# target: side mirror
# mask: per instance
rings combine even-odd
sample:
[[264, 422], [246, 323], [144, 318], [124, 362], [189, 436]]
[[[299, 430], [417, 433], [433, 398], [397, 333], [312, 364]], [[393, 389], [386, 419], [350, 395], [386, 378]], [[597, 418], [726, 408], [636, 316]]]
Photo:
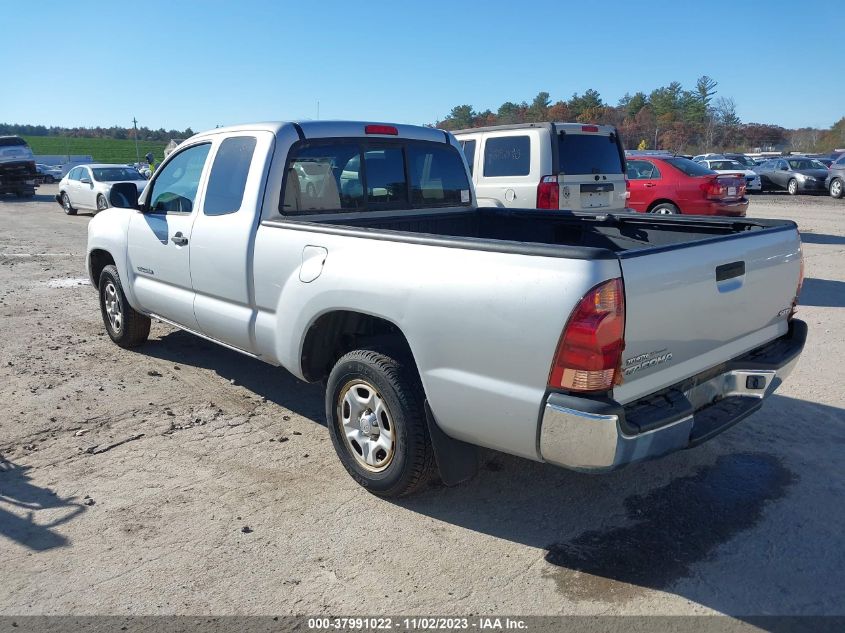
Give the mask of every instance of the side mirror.
[[80, 180], [80, 182], [83, 184], [91, 184], [91, 179], [85, 177]]
[[136, 185], [129, 183], [117, 183], [111, 186], [109, 197], [109, 202], [111, 207], [139, 209], [138, 194]]

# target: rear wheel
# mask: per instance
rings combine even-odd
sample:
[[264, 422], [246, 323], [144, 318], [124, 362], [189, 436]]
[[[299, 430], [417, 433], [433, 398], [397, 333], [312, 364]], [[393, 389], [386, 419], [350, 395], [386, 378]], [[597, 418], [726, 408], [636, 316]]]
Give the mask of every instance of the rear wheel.
[[72, 207], [70, 199], [66, 192], [63, 192], [61, 195], [63, 209], [67, 215], [76, 215], [77, 211], [76, 209]]
[[843, 182], [840, 178], [835, 178], [830, 185], [829, 194], [834, 198], [840, 199], [843, 195]]
[[653, 207], [649, 212], [654, 214], [671, 215], [680, 213], [679, 208], [675, 205], [671, 203], [665, 202], [667, 203], [661, 203]]
[[326, 394], [326, 411], [329, 430], [333, 445], [346, 470], [363, 487], [375, 494], [386, 497], [397, 497], [409, 494], [423, 486], [434, 472], [434, 457], [424, 411], [424, 393], [413, 362], [401, 354], [371, 350], [355, 350], [338, 359], [328, 379]]
[[797, 180], [793, 178], [788, 181], [787, 190], [790, 195], [798, 195], [798, 184]]
[[117, 268], [113, 265], [108, 265], [103, 270], [100, 276], [99, 285], [100, 302], [102, 316], [107, 332], [112, 340], [122, 348], [131, 348], [139, 346], [147, 340], [149, 334], [151, 322], [148, 317], [134, 310], [127, 300], [122, 288]]

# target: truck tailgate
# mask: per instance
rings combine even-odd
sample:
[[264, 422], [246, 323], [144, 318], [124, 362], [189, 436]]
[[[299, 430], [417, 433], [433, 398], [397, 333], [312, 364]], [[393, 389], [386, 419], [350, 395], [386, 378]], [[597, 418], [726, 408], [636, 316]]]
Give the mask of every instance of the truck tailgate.
[[786, 333], [788, 328], [788, 317], [799, 281], [801, 263], [800, 238], [793, 225], [750, 231], [718, 239], [627, 252], [620, 255], [626, 301], [625, 347], [622, 360], [623, 382], [613, 389], [614, 400], [625, 404], [721, 364]]

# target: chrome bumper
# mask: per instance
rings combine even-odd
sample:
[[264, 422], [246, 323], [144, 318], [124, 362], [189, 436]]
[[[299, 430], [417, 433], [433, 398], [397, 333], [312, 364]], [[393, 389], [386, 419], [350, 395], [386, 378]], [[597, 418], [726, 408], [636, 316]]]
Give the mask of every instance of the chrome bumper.
[[798, 360], [806, 338], [806, 325], [799, 321], [801, 330], [786, 357], [771, 365], [748, 360], [748, 368], [742, 368], [743, 359], [728, 364], [731, 368], [707, 379], [686, 381], [676, 393], [683, 403], [680, 414], [669, 411], [657, 427], [641, 432], [632, 432], [630, 425], [625, 423], [625, 415], [632, 410], [609, 401], [588, 400], [557, 393], [550, 394], [546, 401], [541, 423], [539, 443], [541, 455], [544, 461], [575, 470], [597, 472], [613, 470], [629, 463], [658, 457], [708, 440], [759, 409], [764, 398], [771, 394], [791, 372]]

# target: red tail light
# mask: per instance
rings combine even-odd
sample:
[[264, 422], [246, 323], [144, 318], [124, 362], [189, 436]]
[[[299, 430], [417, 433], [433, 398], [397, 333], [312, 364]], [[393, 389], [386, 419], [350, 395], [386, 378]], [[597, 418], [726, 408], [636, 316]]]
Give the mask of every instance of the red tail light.
[[582, 299], [569, 318], [558, 345], [550, 373], [548, 386], [553, 389], [561, 388], [582, 392], [607, 391], [621, 382], [621, 355], [624, 348], [624, 326], [625, 316], [624, 289], [621, 278], [615, 278], [598, 285], [589, 291]]
[[624, 197], [626, 200], [630, 199], [631, 195], [631, 185], [629, 180], [626, 176], [625, 183], [626, 191], [624, 195]]
[[395, 126], [381, 125], [365, 125], [365, 134], [373, 134], [394, 135], [398, 135], [398, 130]]
[[746, 191], [747, 184], [744, 177], [739, 178], [735, 177], [716, 176], [704, 183], [701, 187], [707, 199], [719, 200], [729, 197], [734, 197], [728, 195], [729, 188], [732, 187], [736, 190], [735, 197], [739, 197], [743, 197]]
[[537, 195], [536, 208], [541, 209], [559, 209], [559, 198], [560, 188], [556, 176], [544, 176], [539, 183], [537, 190]]

